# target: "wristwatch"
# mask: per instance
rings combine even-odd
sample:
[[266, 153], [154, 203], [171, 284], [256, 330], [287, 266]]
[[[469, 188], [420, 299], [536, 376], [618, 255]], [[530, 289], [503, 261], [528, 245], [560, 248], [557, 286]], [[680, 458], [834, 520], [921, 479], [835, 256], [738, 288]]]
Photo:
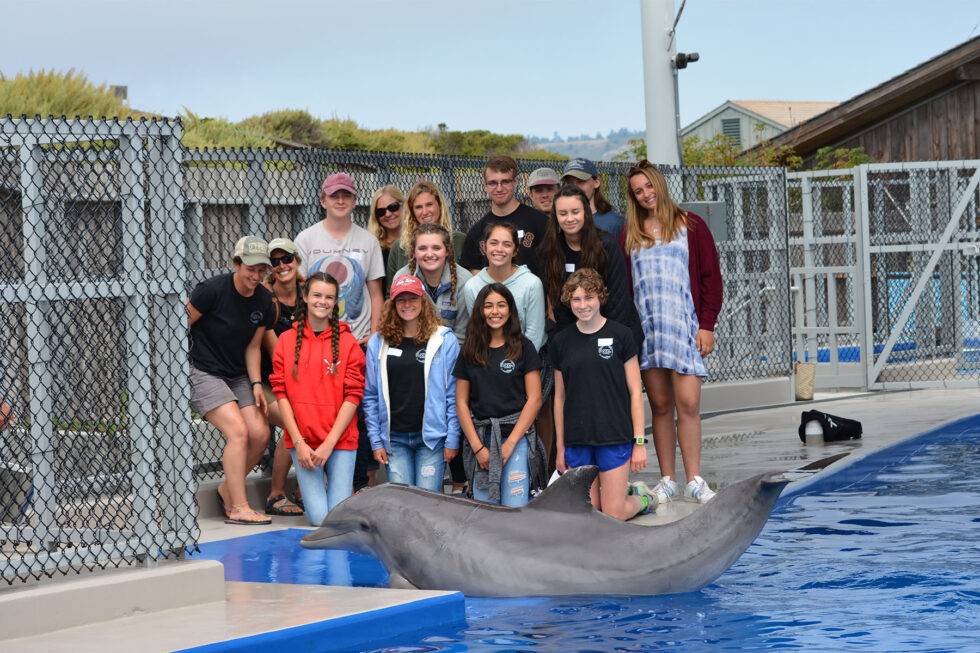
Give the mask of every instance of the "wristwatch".
[[634, 443], [637, 445], [645, 445], [647, 442], [645, 435], [641, 434], [634, 437]]

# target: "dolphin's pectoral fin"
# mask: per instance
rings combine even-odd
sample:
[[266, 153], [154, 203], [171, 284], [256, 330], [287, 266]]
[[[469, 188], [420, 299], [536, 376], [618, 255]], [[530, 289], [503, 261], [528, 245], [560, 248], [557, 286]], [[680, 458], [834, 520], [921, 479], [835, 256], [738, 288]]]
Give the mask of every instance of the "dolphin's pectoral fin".
[[389, 587], [393, 589], [410, 589], [414, 590], [419, 588], [409, 581], [403, 576], [396, 572], [390, 573], [389, 583]]
[[598, 468], [594, 466], [583, 466], [568, 470], [552, 485], [547, 488], [525, 506], [523, 510], [546, 510], [570, 513], [583, 512], [588, 513], [594, 511], [590, 499], [590, 489], [598, 474]]

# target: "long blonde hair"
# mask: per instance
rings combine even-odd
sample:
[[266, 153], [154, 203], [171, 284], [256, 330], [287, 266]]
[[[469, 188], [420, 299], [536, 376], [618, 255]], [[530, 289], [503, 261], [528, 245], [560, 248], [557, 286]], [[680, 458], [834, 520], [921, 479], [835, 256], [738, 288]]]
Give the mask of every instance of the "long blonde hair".
[[414, 202], [421, 193], [431, 193], [440, 206], [439, 223], [452, 235], [453, 227], [447, 203], [439, 188], [434, 183], [427, 181], [420, 181], [411, 188], [408, 195], [405, 212], [403, 214], [402, 230], [399, 243], [405, 254], [411, 256], [412, 252], [412, 233], [420, 223], [414, 212]]
[[386, 194], [392, 197], [396, 201], [403, 205], [402, 212], [402, 224], [404, 224], [404, 214], [405, 199], [400, 190], [396, 187], [392, 185], [386, 185], [376, 190], [372, 196], [369, 206], [368, 231], [378, 239], [384, 246], [389, 247], [394, 244], [389, 237], [386, 229], [378, 220], [375, 213], [378, 201], [382, 195]]
[[[676, 237], [681, 227], [688, 227], [687, 213], [676, 204], [671, 198], [665, 178], [657, 168], [644, 159], [628, 170], [627, 177], [628, 181], [637, 175], [643, 175], [649, 180], [656, 193], [656, 203], [654, 214], [661, 224], [663, 232], [662, 242], [667, 243]], [[655, 245], [655, 239], [643, 230], [643, 221], [649, 214], [647, 209], [641, 207], [630, 188], [628, 193], [627, 214], [626, 250], [631, 253]]]

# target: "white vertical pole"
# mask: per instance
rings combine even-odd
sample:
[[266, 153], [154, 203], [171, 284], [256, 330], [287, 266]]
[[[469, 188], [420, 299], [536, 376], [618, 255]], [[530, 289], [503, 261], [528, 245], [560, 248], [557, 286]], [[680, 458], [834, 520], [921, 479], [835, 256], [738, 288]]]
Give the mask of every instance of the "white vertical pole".
[[676, 40], [671, 32], [674, 19], [674, 0], [640, 0], [641, 15], [642, 47], [644, 78], [647, 158], [654, 163], [680, 166], [681, 160], [678, 146], [674, 81], [673, 58], [676, 52]]

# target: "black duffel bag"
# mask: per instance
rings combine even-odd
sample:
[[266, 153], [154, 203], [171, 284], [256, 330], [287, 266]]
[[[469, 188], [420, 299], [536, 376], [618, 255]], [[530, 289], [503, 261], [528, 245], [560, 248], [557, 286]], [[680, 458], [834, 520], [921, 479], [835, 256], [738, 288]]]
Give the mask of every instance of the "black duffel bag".
[[823, 431], [823, 438], [825, 442], [837, 441], [860, 438], [862, 434], [862, 425], [860, 421], [828, 414], [817, 410], [811, 410], [802, 412], [801, 422], [798, 430], [798, 434], [802, 442], [806, 442], [805, 433], [805, 427], [808, 422], [815, 420], [821, 424]]

